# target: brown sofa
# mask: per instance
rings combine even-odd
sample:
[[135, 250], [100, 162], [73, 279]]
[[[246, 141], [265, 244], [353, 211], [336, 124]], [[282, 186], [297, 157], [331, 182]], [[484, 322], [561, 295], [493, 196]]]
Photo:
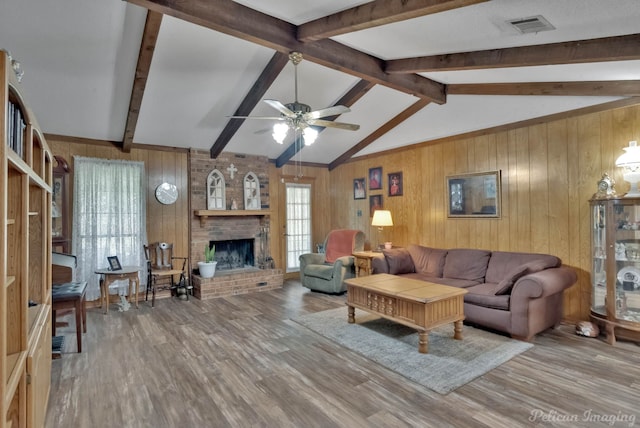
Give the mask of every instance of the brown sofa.
[[464, 298], [464, 309], [466, 321], [480, 326], [507, 333], [515, 338], [530, 341], [536, 334], [559, 324], [562, 318], [563, 303], [563, 291], [573, 285], [577, 278], [574, 270], [561, 264], [561, 259], [552, 255], [467, 249], [441, 249], [412, 245], [405, 248], [383, 250], [383, 256], [375, 258], [372, 263], [373, 273], [388, 273], [440, 284], [466, 288], [468, 292]]

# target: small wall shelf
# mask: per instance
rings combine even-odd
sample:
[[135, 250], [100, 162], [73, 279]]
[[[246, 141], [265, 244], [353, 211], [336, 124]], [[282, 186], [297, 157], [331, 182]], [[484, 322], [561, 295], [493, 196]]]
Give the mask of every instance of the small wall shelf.
[[261, 217], [266, 216], [271, 216], [271, 210], [194, 210], [195, 216], [200, 217], [200, 222], [202, 227], [204, 227], [206, 220], [210, 217], [227, 217], [250, 216], [257, 216]]

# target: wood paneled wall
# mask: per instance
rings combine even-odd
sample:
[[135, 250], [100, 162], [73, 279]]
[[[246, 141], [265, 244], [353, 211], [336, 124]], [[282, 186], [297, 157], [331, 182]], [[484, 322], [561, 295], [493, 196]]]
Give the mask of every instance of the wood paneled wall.
[[[311, 182], [313, 189], [313, 243], [321, 243], [332, 228], [353, 228], [363, 230], [372, 246], [378, 242], [378, 230], [370, 226], [369, 195], [383, 194], [384, 208], [391, 210], [395, 226], [384, 231], [386, 238], [401, 246], [413, 243], [445, 248], [463, 247], [510, 251], [553, 253], [578, 272], [578, 283], [565, 293], [565, 318], [569, 320], [588, 319], [590, 303], [590, 220], [589, 201], [603, 172], [608, 172], [616, 181], [619, 194], [630, 188], [614, 164], [630, 140], [640, 140], [640, 106], [636, 105], [547, 122], [470, 138], [449, 139], [438, 144], [428, 143], [364, 158], [343, 165], [330, 172], [324, 167], [287, 165], [279, 170], [270, 163], [269, 172], [271, 208], [271, 251], [277, 267], [283, 268], [284, 198], [284, 183], [301, 173], [301, 182]], [[63, 156], [73, 165], [73, 155], [144, 161], [147, 168], [147, 209], [148, 239], [174, 242], [177, 254], [188, 254], [189, 217], [187, 153], [136, 149], [127, 155], [115, 147], [49, 140], [54, 154]], [[448, 219], [445, 177], [453, 174], [497, 170], [502, 172], [502, 216], [498, 219]], [[367, 200], [353, 200], [353, 179], [368, 176], [369, 167], [383, 167], [383, 190], [367, 191]], [[164, 180], [176, 183], [180, 191], [178, 202], [169, 206], [159, 205], [154, 196], [155, 187]], [[403, 171], [403, 197], [388, 197], [387, 173]]]
[[[189, 256], [189, 201], [187, 152], [132, 149], [130, 153], [123, 153], [120, 149], [110, 145], [102, 145], [66, 142], [48, 139], [53, 154], [61, 156], [67, 160], [73, 170], [74, 163], [73, 156], [95, 157], [99, 158], [138, 161], [144, 162], [147, 182], [147, 234], [148, 242], [169, 242], [174, 244], [174, 255], [179, 256]], [[177, 203], [170, 205], [160, 204], [155, 197], [155, 188], [164, 181], [173, 183], [177, 186], [179, 193]], [[73, 176], [73, 171], [70, 175], [72, 196]]]
[[[565, 293], [565, 318], [571, 320], [588, 319], [590, 304], [590, 220], [589, 200], [596, 191], [598, 179], [607, 171], [616, 181], [619, 194], [630, 189], [614, 162], [631, 140], [640, 140], [640, 105], [572, 117], [471, 138], [450, 139], [439, 144], [422, 144], [410, 149], [393, 151], [342, 165], [330, 173], [330, 202], [322, 205], [332, 207], [330, 227], [351, 227], [363, 230], [375, 245], [378, 231], [370, 226], [368, 197], [373, 194], [384, 194], [384, 208], [392, 211], [394, 226], [384, 232], [395, 244], [403, 246], [413, 243], [443, 248], [464, 247], [496, 250], [549, 253], [559, 256], [565, 264], [575, 268], [579, 275], [578, 283]], [[502, 170], [502, 216], [498, 219], [448, 218], [445, 177], [452, 174]], [[353, 178], [367, 177], [369, 167], [383, 167], [383, 190], [367, 191], [367, 200], [353, 200]], [[403, 171], [404, 196], [388, 198], [387, 173]]]

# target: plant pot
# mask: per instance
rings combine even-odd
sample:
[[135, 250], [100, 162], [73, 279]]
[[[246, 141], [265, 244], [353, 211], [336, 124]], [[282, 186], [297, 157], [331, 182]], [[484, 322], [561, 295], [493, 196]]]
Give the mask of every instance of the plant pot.
[[200, 261], [198, 264], [200, 275], [203, 278], [211, 278], [214, 276], [216, 268], [217, 262], [218, 261], [209, 262], [205, 262]]

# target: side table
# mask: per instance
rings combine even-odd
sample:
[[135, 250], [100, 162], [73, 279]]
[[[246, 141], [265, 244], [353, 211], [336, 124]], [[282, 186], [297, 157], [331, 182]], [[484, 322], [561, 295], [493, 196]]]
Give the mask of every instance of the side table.
[[368, 251], [359, 251], [352, 253], [355, 259], [356, 277], [360, 277], [367, 276], [372, 274], [372, 260], [376, 257], [381, 257], [384, 255], [380, 252]]
[[129, 281], [129, 290], [128, 299], [131, 304], [131, 296], [135, 293], [135, 302], [136, 308], [138, 308], [139, 278], [138, 272], [142, 270], [143, 268], [136, 266], [125, 266], [119, 270], [99, 269], [95, 271], [95, 273], [101, 275], [100, 283], [101, 297], [101, 303], [105, 314], [108, 314], [109, 300], [109, 286], [113, 281], [128, 279]]

